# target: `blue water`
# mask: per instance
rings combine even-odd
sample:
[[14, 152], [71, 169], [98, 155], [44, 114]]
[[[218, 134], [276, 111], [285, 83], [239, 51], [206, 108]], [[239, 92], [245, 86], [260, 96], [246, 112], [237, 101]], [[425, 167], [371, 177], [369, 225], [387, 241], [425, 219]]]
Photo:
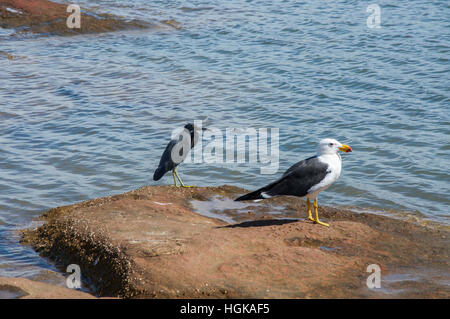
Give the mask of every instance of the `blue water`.
[[146, 185], [172, 183], [169, 175], [156, 184], [151, 178], [173, 128], [206, 116], [215, 128], [280, 128], [280, 169], [276, 175], [261, 175], [259, 164], [182, 164], [179, 170], [185, 183], [203, 186], [228, 184], [253, 189], [277, 177], [293, 163], [314, 154], [317, 141], [324, 137], [333, 137], [353, 147], [354, 153], [343, 154], [343, 172], [339, 181], [320, 196], [319, 203], [328, 205], [357, 206], [379, 211], [385, 209], [399, 210], [445, 224], [449, 224], [450, 108], [449, 80], [450, 14], [448, 1], [377, 1], [381, 8], [381, 29], [371, 29], [366, 26], [368, 1], [225, 1], [78, 1], [82, 8], [86, 5], [97, 10], [152, 22], [173, 19], [181, 23], [181, 30], [162, 25], [154, 29], [69, 37], [51, 36], [10, 36], [11, 30], [0, 29], [0, 50], [19, 57], [13, 61], [0, 54], [0, 275], [33, 277], [53, 267], [30, 249], [19, 245], [16, 229], [26, 227], [45, 209], [131, 190]]

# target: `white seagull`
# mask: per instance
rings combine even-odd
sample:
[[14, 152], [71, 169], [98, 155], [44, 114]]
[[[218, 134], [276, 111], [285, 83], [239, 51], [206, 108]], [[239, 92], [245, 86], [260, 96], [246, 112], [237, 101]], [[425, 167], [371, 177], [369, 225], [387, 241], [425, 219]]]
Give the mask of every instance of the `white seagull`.
[[[312, 221], [320, 225], [329, 226], [329, 225], [320, 221], [318, 215], [317, 197], [320, 192], [326, 189], [338, 179], [341, 173], [341, 157], [338, 151], [348, 152], [352, 152], [352, 147], [341, 143], [334, 139], [327, 138], [321, 140], [318, 145], [317, 154], [314, 156], [301, 161], [290, 167], [279, 179], [260, 189], [237, 198], [235, 201], [264, 199], [282, 195], [288, 195], [300, 197], [306, 197], [307, 203], [308, 218]], [[315, 201], [313, 202], [315, 213], [315, 218], [311, 215], [310, 199]]]

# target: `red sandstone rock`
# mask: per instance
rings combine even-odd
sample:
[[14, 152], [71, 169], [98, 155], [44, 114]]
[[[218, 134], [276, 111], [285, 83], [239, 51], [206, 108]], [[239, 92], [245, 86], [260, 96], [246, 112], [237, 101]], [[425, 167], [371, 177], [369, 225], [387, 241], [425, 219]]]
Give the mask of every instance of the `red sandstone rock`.
[[140, 29], [154, 27], [155, 24], [138, 20], [126, 21], [120, 17], [108, 14], [94, 13], [87, 8], [81, 7], [81, 28], [69, 28], [66, 23], [67, 19], [71, 14], [67, 12], [67, 6], [72, 3], [62, 4], [44, 0], [0, 0], [0, 26], [4, 28], [11, 28], [18, 29], [20, 33], [27, 32], [42, 34], [73, 35], [87, 33], [95, 33], [112, 31], [130, 29]]
[[22, 11], [32, 16], [46, 16], [55, 18], [64, 15], [66, 15], [65, 10], [66, 12], [67, 5], [65, 5], [45, 0], [1, 0], [0, 4], [8, 5], [9, 6]]
[[[78, 204], [50, 210], [42, 216], [48, 222], [36, 230], [25, 232], [24, 240], [45, 256], [80, 265], [82, 272], [96, 284], [100, 295], [115, 295], [144, 298], [199, 298], [206, 297], [229, 298], [347, 298], [450, 297], [450, 293], [445, 283], [448, 278], [449, 237], [448, 229], [427, 227], [409, 222], [370, 214], [358, 214], [345, 210], [321, 206], [320, 217], [331, 224], [329, 228], [314, 224], [306, 219], [304, 202], [296, 198], [282, 197], [267, 200], [236, 209], [231, 200], [245, 191], [231, 186], [186, 189], [169, 186], [153, 186], [139, 189], [125, 194], [96, 199]], [[232, 224], [197, 214], [193, 210], [193, 201], [211, 201], [213, 209], [226, 209], [222, 213], [235, 218], [236, 222]], [[366, 285], [368, 264], [379, 264], [382, 270], [382, 289], [370, 290]], [[395, 275], [407, 274], [412, 280], [395, 281]], [[213, 198], [220, 198], [224, 207], [216, 207]]]

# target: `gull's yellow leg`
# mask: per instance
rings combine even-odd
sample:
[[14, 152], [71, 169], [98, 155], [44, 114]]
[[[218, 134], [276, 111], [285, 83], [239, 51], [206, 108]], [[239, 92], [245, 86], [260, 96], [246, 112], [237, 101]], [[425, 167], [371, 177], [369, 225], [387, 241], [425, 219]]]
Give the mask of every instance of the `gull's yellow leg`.
[[315, 214], [315, 218], [314, 222], [321, 225], [329, 227], [329, 224], [321, 222], [318, 217], [318, 212], [317, 197], [314, 201], [314, 206]]
[[185, 185], [182, 181], [176, 169], [176, 167], [174, 170], [175, 174], [179, 181], [181, 185], [181, 187], [196, 187], [194, 186]]
[[315, 221], [312, 216], [310, 204], [310, 201], [308, 197], [307, 200], [307, 205], [308, 217], [311, 221]]
[[175, 176], [175, 172], [176, 171], [172, 170], [172, 173], [174, 181], [174, 185], [175, 187], [179, 187], [177, 184], [176, 177]]

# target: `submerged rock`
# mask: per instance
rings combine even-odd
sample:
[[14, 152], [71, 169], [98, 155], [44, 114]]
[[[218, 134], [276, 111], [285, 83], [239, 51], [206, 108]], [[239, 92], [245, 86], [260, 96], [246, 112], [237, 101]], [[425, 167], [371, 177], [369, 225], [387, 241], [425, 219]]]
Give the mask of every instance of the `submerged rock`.
[[174, 28], [179, 30], [182, 29], [182, 28], [179, 22], [173, 19], [169, 19], [171, 20], [165, 20], [161, 21], [161, 22]]
[[[0, 49], [0, 56], [4, 56], [5, 57], [9, 60], [25, 59], [27, 57], [23, 56], [15, 56], [7, 52], [1, 51]], [[0, 112], [0, 116], [2, 115], [1, 113], [3, 112]]]
[[14, 28], [19, 33], [29, 32], [41, 34], [73, 35], [87, 33], [96, 33], [120, 30], [149, 28], [156, 25], [148, 22], [137, 20], [128, 21], [120, 17], [109, 14], [102, 14], [93, 12], [85, 8], [81, 8], [80, 27], [69, 28], [67, 24], [67, 19], [74, 12], [66, 12], [70, 3], [64, 4], [57, 3], [45, 0], [32, 0], [28, 1], [22, 0], [0, 0], [0, 27], [5, 28]]
[[[79, 264], [82, 273], [95, 287], [99, 296], [114, 296], [148, 298], [333, 298], [450, 297], [448, 287], [449, 229], [426, 227], [410, 222], [377, 215], [321, 206], [320, 217], [331, 224], [329, 228], [314, 224], [306, 219], [304, 201], [290, 197], [273, 198], [256, 203], [237, 203], [232, 200], [246, 191], [232, 186], [188, 188], [178, 188], [171, 186], [148, 186], [124, 194], [95, 199], [69, 206], [55, 208], [44, 213], [42, 218], [47, 222], [38, 228], [24, 231], [23, 242], [31, 245], [41, 254], [54, 260], [62, 267], [72, 264]], [[381, 267], [381, 289], [369, 289], [366, 284], [368, 275], [367, 268], [371, 263]]]

